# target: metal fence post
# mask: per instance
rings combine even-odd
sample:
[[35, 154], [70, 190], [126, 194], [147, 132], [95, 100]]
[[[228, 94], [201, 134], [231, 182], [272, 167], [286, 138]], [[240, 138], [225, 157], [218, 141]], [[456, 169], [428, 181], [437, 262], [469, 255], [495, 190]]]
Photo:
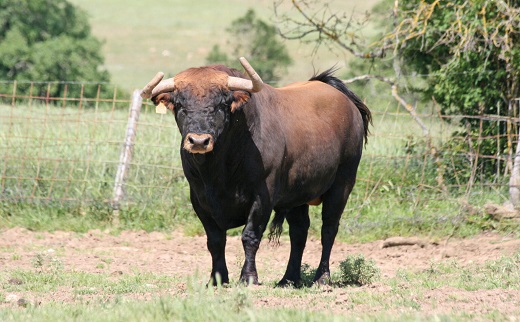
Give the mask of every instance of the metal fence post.
[[120, 203], [124, 196], [124, 183], [130, 164], [135, 140], [137, 124], [139, 117], [142, 104], [142, 100], [139, 90], [135, 90], [132, 96], [131, 108], [126, 130], [126, 135], [124, 144], [121, 152], [118, 170], [116, 175], [114, 189], [112, 205], [113, 209], [113, 215], [112, 222], [115, 226], [119, 224], [119, 213]]

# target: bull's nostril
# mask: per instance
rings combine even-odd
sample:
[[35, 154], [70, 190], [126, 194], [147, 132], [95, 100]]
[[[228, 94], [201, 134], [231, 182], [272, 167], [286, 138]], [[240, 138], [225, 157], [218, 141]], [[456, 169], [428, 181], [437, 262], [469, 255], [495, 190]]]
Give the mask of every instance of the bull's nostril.
[[198, 151], [194, 153], [203, 153], [211, 151], [213, 148], [213, 137], [209, 134], [195, 134], [191, 133], [186, 136], [184, 147], [189, 151]]

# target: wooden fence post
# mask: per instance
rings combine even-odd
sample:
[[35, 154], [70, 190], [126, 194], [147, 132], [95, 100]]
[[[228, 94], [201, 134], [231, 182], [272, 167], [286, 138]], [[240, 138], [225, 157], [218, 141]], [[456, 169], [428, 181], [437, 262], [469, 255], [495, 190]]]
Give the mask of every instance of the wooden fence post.
[[137, 124], [139, 117], [142, 104], [142, 100], [139, 90], [135, 90], [132, 97], [131, 108], [126, 130], [126, 135], [124, 144], [121, 152], [118, 170], [116, 175], [114, 189], [112, 205], [113, 211], [112, 223], [115, 225], [119, 225], [119, 213], [120, 203], [124, 196], [124, 183], [130, 164], [135, 140]]
[[[515, 209], [520, 209], [520, 141], [517, 136], [515, 153], [513, 159], [512, 169], [509, 183], [510, 201]], [[509, 101], [510, 107], [509, 105], [510, 110], [515, 107], [511, 105], [513, 104], [513, 99]], [[516, 105], [520, 105], [520, 97], [514, 100], [518, 104]], [[518, 132], [520, 134], [520, 128]]]

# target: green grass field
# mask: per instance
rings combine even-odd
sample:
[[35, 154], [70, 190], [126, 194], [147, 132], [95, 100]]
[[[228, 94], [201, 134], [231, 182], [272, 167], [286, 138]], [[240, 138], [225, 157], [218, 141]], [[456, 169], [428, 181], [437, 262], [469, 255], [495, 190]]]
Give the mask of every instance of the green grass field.
[[[223, 47], [232, 41], [225, 31], [232, 21], [244, 15], [250, 7], [264, 20], [274, 24], [273, 2], [269, 0], [254, 1], [250, 0], [211, 1], [207, 0], [194, 1], [178, 0], [170, 0], [158, 2], [140, 1], [133, 0], [129, 1], [118, 0], [110, 1], [94, 0], [90, 1], [72, 0], [71, 2], [86, 10], [90, 16], [93, 34], [105, 42], [103, 49], [106, 61], [106, 67], [110, 72], [115, 83], [130, 91], [136, 88], [141, 88], [158, 71], [175, 74], [187, 68], [204, 65], [206, 56], [214, 44], [219, 44]], [[349, 57], [340, 51], [332, 53], [324, 48], [315, 56], [311, 55], [314, 45], [310, 44], [302, 44], [297, 41], [286, 41], [287, 45], [295, 63], [289, 69], [281, 83], [308, 79], [317, 69], [322, 71], [335, 65], [343, 66]], [[330, 3], [338, 12], [346, 12], [348, 17], [352, 12], [361, 14], [370, 9], [377, 1], [371, 0], [361, 2], [335, 0]]]
[[[3, 206], [0, 210], [0, 223], [4, 226], [22, 226], [37, 230], [50, 230], [61, 229], [81, 231], [111, 225], [114, 182], [126, 130], [127, 110], [109, 105], [85, 108], [21, 104], [16, 106], [0, 105], [0, 125], [4, 130], [0, 136], [0, 154], [4, 161], [1, 167]], [[445, 175], [447, 182], [451, 177], [452, 185], [443, 190], [438, 185], [438, 166], [428, 152], [420, 148], [416, 151], [406, 152], [406, 146], [420, 129], [408, 115], [397, 112], [396, 106], [374, 111], [374, 126], [360, 166], [357, 183], [347, 206], [338, 239], [352, 241], [368, 241], [395, 235], [426, 235], [441, 236], [455, 233], [460, 236], [474, 235], [491, 224], [481, 210], [484, 203], [491, 201], [500, 203], [507, 199], [507, 186], [474, 185], [470, 190], [462, 177], [460, 185], [453, 181], [453, 173]], [[178, 153], [180, 138], [172, 115], [156, 115], [151, 105], [145, 105], [139, 120], [132, 161], [125, 185], [125, 195], [120, 211], [121, 229], [167, 230], [182, 227], [189, 234], [203, 234], [202, 226], [193, 213], [189, 199], [187, 183], [183, 176]], [[424, 120], [438, 134], [437, 141], [441, 142], [453, 127], [442, 123], [434, 115]], [[321, 207], [311, 207], [312, 217], [311, 233], [319, 236]], [[467, 213], [466, 204], [471, 204], [478, 212]], [[510, 231], [518, 226], [504, 225], [504, 231]]]

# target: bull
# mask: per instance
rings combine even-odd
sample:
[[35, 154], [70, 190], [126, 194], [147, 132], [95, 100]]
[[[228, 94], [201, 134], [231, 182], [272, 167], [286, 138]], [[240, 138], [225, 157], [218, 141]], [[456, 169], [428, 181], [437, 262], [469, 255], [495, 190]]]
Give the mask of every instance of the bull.
[[163, 73], [158, 73], [141, 91], [142, 98], [151, 98], [155, 105], [162, 104], [172, 111], [182, 137], [180, 152], [183, 170], [189, 184], [191, 203], [206, 232], [208, 249], [212, 257], [211, 283], [229, 283], [225, 254], [226, 230], [244, 225], [241, 238], [246, 257], [239, 278], [246, 283], [259, 284], [255, 257], [273, 211], [269, 238], [279, 238], [284, 220], [288, 223], [291, 249], [286, 271], [278, 285], [301, 284], [301, 263], [310, 224], [309, 205], [322, 204], [322, 225], [321, 232], [322, 254], [314, 279], [318, 283], [330, 283], [330, 255], [339, 226], [340, 219], [356, 180], [356, 175], [372, 114], [365, 104], [336, 77], [330, 69], [305, 81], [278, 88], [266, 85], [243, 56], [240, 61], [250, 79], [237, 70], [218, 65], [187, 69], [174, 77], [163, 80]]

